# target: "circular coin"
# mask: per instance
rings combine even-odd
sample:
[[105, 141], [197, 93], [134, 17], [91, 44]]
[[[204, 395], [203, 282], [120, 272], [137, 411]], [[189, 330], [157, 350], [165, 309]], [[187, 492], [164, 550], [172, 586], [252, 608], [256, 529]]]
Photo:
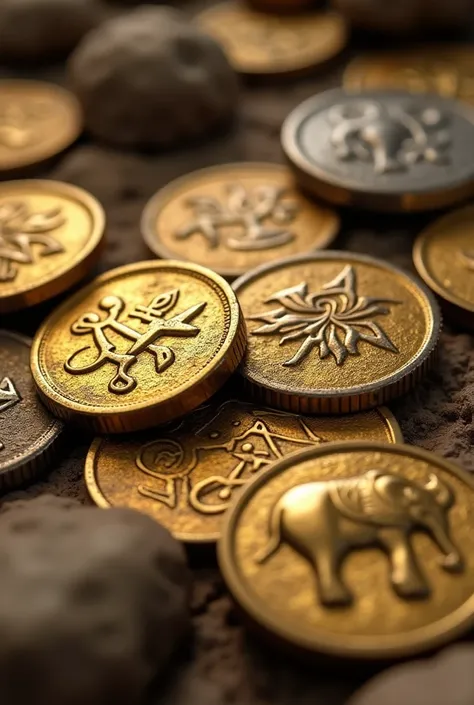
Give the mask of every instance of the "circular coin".
[[435, 298], [423, 284], [409, 274], [383, 261], [355, 253], [326, 251], [318, 254], [294, 257], [261, 267], [237, 280], [234, 285], [247, 323], [249, 340], [241, 371], [253, 396], [273, 406], [303, 413], [349, 413], [377, 406], [407, 391], [414, 386], [431, 364], [440, 331], [440, 314]]
[[474, 206], [469, 206], [448, 214], [439, 219], [420, 234], [415, 243], [413, 254], [416, 269], [425, 282], [440, 296], [446, 312], [455, 320], [470, 327], [474, 327]]
[[392, 443], [403, 441], [400, 429], [392, 414], [384, 408], [347, 417], [312, 417], [282, 412], [232, 399], [219, 403], [212, 403], [184, 421], [181, 426], [149, 433], [144, 437], [95, 439], [88, 454], [85, 469], [85, 481], [92, 499], [101, 507], [126, 506], [147, 513], [171, 531], [177, 539], [191, 543], [211, 542], [219, 539], [223, 516], [233, 499], [255, 474], [265, 471], [271, 463], [297, 450], [336, 440], [363, 439]]
[[0, 80], [0, 171], [8, 171], [45, 161], [65, 149], [77, 139], [82, 130], [82, 116], [80, 106], [74, 95], [68, 91], [53, 84], [26, 80]]
[[285, 153], [302, 186], [329, 201], [343, 205], [361, 206], [373, 210], [398, 211], [417, 211], [442, 208], [474, 194], [474, 110], [470, 106], [436, 96], [393, 91], [374, 91], [351, 94], [337, 88], [315, 96], [304, 102], [289, 115], [282, 128], [282, 142]]
[[306, 652], [320, 652], [339, 657], [381, 659], [406, 657], [441, 645], [473, 627], [474, 615], [474, 483], [467, 473], [436, 455], [411, 446], [349, 441], [310, 448], [278, 461], [246, 487], [226, 517], [218, 552], [220, 567], [232, 593], [254, 622], [279, 640]]
[[29, 363], [31, 341], [23, 337], [7, 331], [0, 331], [0, 492], [7, 492], [32, 480], [47, 467], [54, 457], [63, 427], [61, 422], [50, 415], [38, 398], [31, 375]]
[[0, 313], [10, 312], [36, 304], [63, 292], [86, 276], [99, 256], [105, 224], [105, 217], [102, 207], [91, 195], [79, 188], [63, 183], [47, 180], [20, 180], [0, 183]]
[[221, 3], [201, 13], [196, 19], [200, 27], [222, 45], [237, 72], [247, 75], [279, 76], [304, 73], [329, 60], [342, 51], [348, 41], [348, 29], [344, 17], [334, 12], [317, 12], [283, 17], [257, 12], [231, 1]]
[[211, 271], [196, 265], [167, 261], [134, 263], [108, 272], [77, 293], [53, 312], [40, 328], [33, 342], [31, 363], [34, 380], [46, 405], [61, 418], [73, 420], [84, 427], [101, 432], [133, 431], [163, 423], [189, 412], [211, 396], [235, 370], [242, 357], [246, 342], [245, 324], [235, 295], [226, 281]]
[[157, 193], [148, 204], [142, 217], [142, 234], [149, 248], [160, 257], [194, 261], [207, 266], [227, 278], [232, 279], [265, 262], [298, 253], [324, 248], [332, 242], [339, 228], [339, 217], [332, 211], [311, 202], [295, 189], [290, 172], [285, 167], [271, 164], [243, 163], [219, 166], [203, 169], [176, 180]]

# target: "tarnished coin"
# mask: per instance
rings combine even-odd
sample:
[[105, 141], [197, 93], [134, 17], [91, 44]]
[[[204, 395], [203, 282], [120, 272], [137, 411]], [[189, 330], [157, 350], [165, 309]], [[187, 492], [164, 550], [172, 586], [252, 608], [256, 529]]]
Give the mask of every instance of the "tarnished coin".
[[37, 396], [30, 370], [29, 362], [31, 341], [14, 333], [0, 330], [0, 492], [5, 492], [31, 481], [43, 471], [52, 460], [58, 445], [63, 427], [62, 422], [52, 417]]
[[235, 295], [227, 282], [210, 270], [194, 265], [170, 261], [138, 262], [118, 268], [99, 277], [55, 310], [40, 328], [33, 342], [31, 364], [34, 379], [45, 404], [58, 416], [99, 432], [133, 431], [158, 425], [183, 415], [207, 400], [230, 376], [241, 360], [246, 344], [245, 324]]
[[361, 659], [384, 659], [406, 657], [443, 645], [474, 625], [474, 482], [468, 474], [439, 456], [411, 446], [351, 441], [317, 446], [279, 460], [247, 486], [227, 514], [218, 553], [221, 570], [231, 592], [253, 621], [275, 638], [307, 653], [321, 652], [338, 657]]
[[283, 17], [254, 11], [233, 1], [218, 4], [203, 12], [197, 17], [197, 21], [203, 31], [210, 35], [222, 45], [236, 71], [246, 75], [278, 76], [305, 73], [334, 57], [345, 47], [348, 39], [348, 28], [343, 16], [333, 12], [318, 12], [292, 15]]
[[446, 313], [460, 324], [474, 328], [474, 206], [469, 206], [443, 216], [422, 232], [416, 240], [413, 253], [414, 263], [419, 274], [428, 285], [440, 298]]
[[402, 441], [401, 431], [392, 414], [386, 409], [381, 408], [373, 411], [345, 417], [308, 417], [257, 406], [233, 399], [218, 403], [214, 402], [196, 412], [180, 426], [127, 438], [98, 438], [93, 442], [86, 461], [85, 480], [92, 499], [101, 507], [127, 506], [151, 515], [181, 540], [194, 543], [216, 541], [219, 537], [224, 514], [243, 486], [256, 474], [265, 471], [271, 463], [297, 450], [326, 442], [338, 440], [361, 439], [393, 443]]
[[0, 80], [0, 171], [9, 171], [28, 166], [47, 160], [65, 149], [77, 139], [82, 130], [82, 113], [78, 102], [73, 94], [53, 84], [26, 80]]
[[326, 251], [318, 254], [294, 257], [261, 267], [237, 280], [234, 285], [248, 328], [248, 348], [240, 369], [252, 396], [270, 405], [302, 413], [337, 414], [354, 412], [380, 405], [412, 388], [431, 365], [440, 330], [439, 308], [432, 293], [416, 278], [384, 261], [355, 253]]
[[0, 313], [6, 313], [39, 303], [64, 291], [82, 279], [99, 257], [105, 225], [105, 214], [98, 201], [82, 189], [63, 183], [47, 180], [19, 180], [0, 183]]
[[339, 228], [339, 218], [333, 211], [308, 200], [296, 189], [290, 172], [285, 167], [274, 164], [240, 163], [213, 167], [195, 172], [176, 180], [158, 192], [147, 205], [142, 218], [142, 233], [147, 244], [154, 253], [161, 257], [188, 260], [207, 266], [227, 278], [232, 279], [263, 263], [302, 252], [324, 248], [332, 242]]
[[285, 153], [302, 186], [329, 201], [343, 205], [359, 206], [373, 210], [398, 211], [417, 211], [441, 208], [474, 195], [474, 110], [471, 106], [437, 96], [393, 91], [374, 91], [351, 94], [337, 88], [315, 96], [304, 102], [289, 115], [282, 128], [282, 142]]

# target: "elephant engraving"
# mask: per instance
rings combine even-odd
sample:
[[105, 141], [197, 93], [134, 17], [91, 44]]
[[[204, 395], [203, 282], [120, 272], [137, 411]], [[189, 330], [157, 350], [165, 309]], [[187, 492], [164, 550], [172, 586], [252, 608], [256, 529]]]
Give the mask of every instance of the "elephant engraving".
[[441, 551], [440, 564], [445, 571], [458, 572], [463, 571], [463, 558], [450, 536], [448, 513], [454, 502], [454, 495], [450, 487], [442, 482], [436, 474], [431, 474], [427, 483], [422, 485], [395, 474], [372, 468], [359, 477], [300, 484], [286, 491], [277, 501], [270, 513], [269, 524], [269, 543], [255, 557], [256, 563], [265, 563], [285, 542], [313, 566], [316, 577], [320, 602], [325, 606], [346, 606], [352, 604], [353, 596], [341, 576], [342, 561], [347, 554], [358, 549], [377, 547], [386, 553], [390, 564], [390, 580], [393, 589], [398, 596], [407, 600], [425, 598], [430, 594], [430, 587], [420, 567], [411, 542], [412, 533], [419, 531], [428, 534]]

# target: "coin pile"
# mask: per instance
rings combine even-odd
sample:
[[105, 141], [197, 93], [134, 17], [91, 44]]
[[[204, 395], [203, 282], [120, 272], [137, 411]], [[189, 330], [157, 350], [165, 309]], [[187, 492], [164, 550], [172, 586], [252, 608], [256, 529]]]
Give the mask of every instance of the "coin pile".
[[[474, 113], [463, 90], [414, 91], [411, 54], [388, 87], [361, 59], [346, 72], [347, 89], [339, 88], [312, 96], [292, 111], [283, 124], [281, 138], [288, 165], [243, 162], [215, 166], [183, 175], [153, 195], [140, 219], [143, 239], [155, 258], [109, 270], [55, 305], [30, 342], [10, 331], [0, 332], [0, 489], [4, 491], [31, 481], [51, 463], [67, 425], [97, 434], [85, 459], [85, 484], [98, 507], [128, 507], [149, 514], [185, 544], [218, 543], [219, 566], [232, 595], [259, 630], [302, 653], [357, 659], [399, 659], [438, 647], [468, 630], [474, 622], [474, 482], [463, 469], [432, 453], [404, 444], [396, 419], [384, 405], [413, 389], [435, 364], [441, 329], [440, 303], [453, 324], [474, 327], [474, 205], [444, 215], [419, 234], [412, 257], [419, 277], [385, 261], [350, 251], [330, 249], [339, 231], [339, 207], [362, 207], [376, 212], [426, 211], [453, 205], [474, 197]], [[0, 183], [0, 313], [12, 313], [51, 299], [81, 282], [99, 258], [106, 226], [102, 205], [80, 188], [51, 180], [15, 180]], [[239, 73], [266, 76], [306, 72], [340, 52], [347, 40], [346, 22], [337, 13], [267, 14], [228, 1], [203, 12], [195, 21], [221, 42]], [[0, 167], [6, 171], [48, 158], [70, 144], [81, 131], [80, 111], [72, 95], [45, 84], [19, 81], [0, 83]], [[459, 55], [451, 48], [448, 53], [455, 64]], [[419, 50], [420, 63], [432, 56]]]

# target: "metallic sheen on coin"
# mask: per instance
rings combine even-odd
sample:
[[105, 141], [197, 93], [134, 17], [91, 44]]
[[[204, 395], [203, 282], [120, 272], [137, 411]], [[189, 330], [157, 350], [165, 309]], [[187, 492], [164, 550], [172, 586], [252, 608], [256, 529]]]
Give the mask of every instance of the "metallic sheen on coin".
[[248, 390], [259, 402], [300, 413], [337, 414], [354, 412], [380, 405], [412, 388], [431, 365], [440, 330], [439, 308], [432, 293], [416, 278], [384, 261], [355, 253], [326, 251], [317, 254], [293, 257], [259, 268], [237, 280], [234, 285], [248, 328], [248, 347], [240, 371], [248, 385]]
[[474, 626], [474, 483], [471, 477], [457, 466], [432, 453], [410, 446], [351, 441], [317, 446], [279, 460], [246, 486], [226, 516], [218, 552], [220, 567], [230, 591], [255, 624], [277, 640], [308, 654], [321, 653], [352, 659], [386, 659], [406, 657], [441, 646]]
[[334, 239], [339, 228], [339, 218], [333, 210], [309, 201], [295, 186], [291, 173], [287, 168], [276, 164], [243, 163], [217, 166], [194, 172], [172, 182], [152, 197], [145, 210], [142, 219], [142, 234], [149, 248], [160, 257], [187, 260], [207, 266], [228, 279], [235, 278], [263, 263], [302, 252], [321, 249], [328, 246]]
[[287, 118], [282, 129], [283, 149], [300, 183], [304, 188], [333, 203], [384, 211], [418, 211], [442, 208], [474, 195], [474, 109], [470, 106], [433, 95], [413, 94], [397, 91], [370, 91], [351, 94], [337, 88], [315, 96], [302, 103]]
[[283, 412], [232, 399], [220, 403], [213, 402], [195, 412], [178, 426], [126, 438], [96, 438], [90, 449], [85, 466], [85, 479], [88, 490], [95, 503], [102, 507], [125, 506], [147, 513], [171, 531], [176, 538], [191, 543], [213, 542], [219, 539], [223, 516], [236, 496], [254, 475], [266, 471], [271, 463], [297, 450], [336, 440], [362, 439], [392, 443], [403, 441], [400, 429], [393, 415], [385, 408], [346, 417], [310, 417]]
[[31, 358], [33, 376], [43, 401], [56, 415], [98, 432], [119, 432], [143, 429], [172, 420], [194, 409], [213, 395], [234, 371], [242, 358], [246, 342], [245, 324], [235, 295], [227, 282], [213, 272], [200, 266], [170, 261], [152, 261], [133, 264], [114, 269], [99, 277], [60, 306], [45, 321], [35, 336]]

